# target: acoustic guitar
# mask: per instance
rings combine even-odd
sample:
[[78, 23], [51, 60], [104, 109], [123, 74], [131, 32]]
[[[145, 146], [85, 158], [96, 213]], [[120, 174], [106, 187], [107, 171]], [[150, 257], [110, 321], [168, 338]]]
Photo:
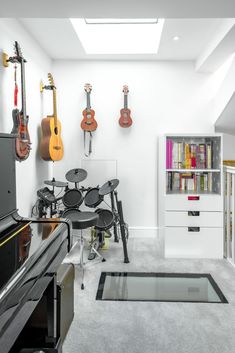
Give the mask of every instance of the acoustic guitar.
[[[16, 40], [14, 46], [15, 52], [15, 56], [10, 59], [10, 61], [15, 63], [20, 63], [21, 69], [21, 92], [22, 106], [21, 111], [18, 110], [17, 105], [17, 93], [18, 91], [16, 81], [16, 76], [15, 78], [15, 83], [14, 104], [15, 106], [13, 110], [12, 109], [13, 126], [11, 133], [17, 135], [15, 142], [15, 158], [19, 161], [26, 160], [29, 156], [31, 148], [30, 145], [31, 145], [29, 133], [28, 128], [28, 122], [29, 118], [26, 113], [26, 103], [25, 80], [25, 64], [26, 60], [24, 58], [22, 54], [21, 49], [17, 41]], [[14, 74], [16, 75], [16, 70]]]
[[129, 90], [127, 85], [125, 85], [123, 86], [124, 100], [124, 108], [123, 108], [120, 110], [121, 116], [119, 119], [119, 125], [124, 128], [127, 128], [131, 126], [133, 122], [131, 116], [130, 117], [131, 111], [132, 110], [128, 109], [128, 96]]
[[83, 110], [83, 119], [81, 122], [81, 128], [85, 131], [91, 132], [96, 130], [98, 125], [94, 117], [95, 116], [95, 112], [92, 108], [91, 110], [90, 98], [92, 87], [91, 85], [87, 83], [84, 87], [86, 94], [87, 103], [86, 105], [86, 109]]
[[64, 154], [64, 150], [61, 135], [61, 124], [57, 117], [56, 91], [56, 86], [55, 88], [53, 77], [51, 73], [48, 73], [49, 85], [45, 88], [52, 90], [53, 94], [53, 114], [48, 116], [42, 120], [41, 125], [42, 133], [42, 137], [40, 145], [40, 152], [41, 158], [47, 161], [58, 161], [62, 159]]

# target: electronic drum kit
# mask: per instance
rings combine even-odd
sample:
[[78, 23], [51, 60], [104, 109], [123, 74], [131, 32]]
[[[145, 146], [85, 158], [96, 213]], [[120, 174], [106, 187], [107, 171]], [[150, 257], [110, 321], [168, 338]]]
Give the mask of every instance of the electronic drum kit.
[[[63, 196], [55, 199], [55, 204], [58, 200], [62, 200], [64, 209], [58, 213], [60, 217], [71, 219], [71, 221], [76, 220], [76, 215], [80, 211], [79, 207], [84, 203], [86, 207], [95, 209], [95, 211], [99, 216], [98, 221], [95, 227], [96, 230], [102, 232], [107, 232], [106, 236], [111, 236], [109, 230], [113, 225], [114, 231], [114, 238], [117, 243], [118, 241], [117, 229], [118, 217], [117, 204], [118, 200], [116, 191], [114, 192], [119, 183], [119, 179], [113, 179], [107, 182], [100, 187], [79, 188], [79, 183], [83, 181], [87, 178], [87, 173], [84, 169], [76, 168], [68, 171], [65, 176], [67, 182], [61, 182], [54, 179], [44, 181], [44, 184], [52, 186], [52, 194], [54, 194], [55, 188], [65, 188]], [[103, 202], [106, 195], [110, 195], [111, 201], [111, 205], [110, 209], [96, 208]], [[75, 183], [74, 188], [69, 188], [69, 183]], [[115, 204], [114, 197], [116, 201], [116, 206]], [[56, 209], [56, 203], [54, 208]]]

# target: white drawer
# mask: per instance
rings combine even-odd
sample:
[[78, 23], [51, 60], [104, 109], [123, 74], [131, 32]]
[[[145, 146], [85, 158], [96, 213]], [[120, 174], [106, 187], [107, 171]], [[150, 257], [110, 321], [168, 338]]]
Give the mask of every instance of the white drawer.
[[222, 211], [223, 209], [223, 198], [219, 195], [192, 195], [188, 194], [190, 195], [166, 195], [165, 200], [165, 210], [180, 211]]
[[190, 226], [209, 227], [222, 227], [223, 225], [223, 212], [215, 212], [193, 211], [176, 211], [178, 212], [172, 211], [168, 211], [166, 212], [165, 213], [165, 226], [177, 226], [186, 227]]
[[211, 228], [201, 227], [199, 232], [189, 232], [187, 227], [165, 227], [165, 257], [176, 258], [223, 258], [223, 228]]

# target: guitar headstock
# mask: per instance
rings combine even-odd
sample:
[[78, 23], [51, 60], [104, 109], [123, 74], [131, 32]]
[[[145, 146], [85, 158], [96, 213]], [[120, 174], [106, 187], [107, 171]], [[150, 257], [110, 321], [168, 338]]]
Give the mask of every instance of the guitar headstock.
[[21, 48], [18, 42], [16, 41], [15, 40], [14, 46], [14, 50], [17, 61], [21, 62], [25, 61], [22, 54]]
[[84, 86], [84, 87], [86, 93], [90, 93], [92, 90], [92, 85], [88, 83], [87, 82]]
[[123, 87], [123, 91], [124, 95], [127, 95], [129, 93], [129, 89], [127, 85], [124, 85]]
[[49, 84], [53, 90], [54, 89], [57, 88], [55, 86], [53, 77], [51, 73], [48, 73], [48, 78]]

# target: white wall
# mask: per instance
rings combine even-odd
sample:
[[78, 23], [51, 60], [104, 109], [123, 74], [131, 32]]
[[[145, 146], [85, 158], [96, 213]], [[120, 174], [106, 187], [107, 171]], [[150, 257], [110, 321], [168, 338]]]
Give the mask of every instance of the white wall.
[[[58, 113], [62, 124], [65, 149], [65, 155], [63, 160], [55, 164], [54, 173], [56, 178], [64, 180], [64, 175], [69, 169], [81, 166], [81, 159], [87, 158], [83, 156], [83, 133], [80, 127], [82, 116], [82, 111], [85, 107], [85, 100], [84, 83], [89, 82], [93, 87], [91, 98], [92, 108], [97, 112], [95, 116], [99, 125], [94, 135], [92, 159], [117, 160], [117, 176], [120, 180], [119, 195], [123, 202], [125, 218], [131, 227], [143, 228], [156, 227], [158, 219], [157, 199], [160, 198], [160, 208], [162, 208], [160, 195], [162, 183], [160, 179], [158, 191], [158, 179], [163, 177], [161, 161], [157, 172], [160, 157], [157, 151], [159, 135], [166, 133], [197, 133], [213, 132], [213, 112], [211, 98], [207, 89], [208, 74], [195, 74], [193, 63], [189, 62], [102, 62], [55, 61], [52, 65], [58, 91]], [[124, 84], [129, 85], [129, 106], [132, 112], [133, 126], [128, 129], [123, 129], [118, 126], [119, 112], [123, 105], [123, 99], [122, 88]], [[97, 170], [97, 179], [100, 174], [103, 170]]]
[[[47, 79], [47, 74], [51, 68], [51, 61], [29, 34], [24, 29], [18, 21], [13, 19], [0, 19], [0, 54], [4, 51], [11, 56], [14, 54], [13, 47], [14, 41], [18, 41], [21, 47], [23, 55], [27, 61], [25, 68], [26, 70], [26, 95], [27, 113], [29, 116], [29, 129], [32, 145], [32, 150], [28, 159], [23, 162], [16, 162], [17, 190], [17, 205], [22, 216], [26, 216], [30, 215], [32, 205], [36, 199], [36, 188], [43, 186], [43, 180], [47, 179], [51, 177], [51, 167], [50, 163], [41, 160], [38, 153], [38, 143], [40, 131], [40, 124], [42, 117], [48, 114], [48, 98], [41, 95], [39, 89], [39, 84], [41, 79]], [[0, 131], [8, 134], [11, 130], [13, 124], [11, 114], [13, 108], [14, 74], [12, 63], [7, 69], [0, 65]], [[18, 84], [20, 87], [20, 68], [18, 71]], [[20, 91], [19, 93], [19, 108], [21, 109]], [[2, 150], [0, 153], [5, 153]]]

